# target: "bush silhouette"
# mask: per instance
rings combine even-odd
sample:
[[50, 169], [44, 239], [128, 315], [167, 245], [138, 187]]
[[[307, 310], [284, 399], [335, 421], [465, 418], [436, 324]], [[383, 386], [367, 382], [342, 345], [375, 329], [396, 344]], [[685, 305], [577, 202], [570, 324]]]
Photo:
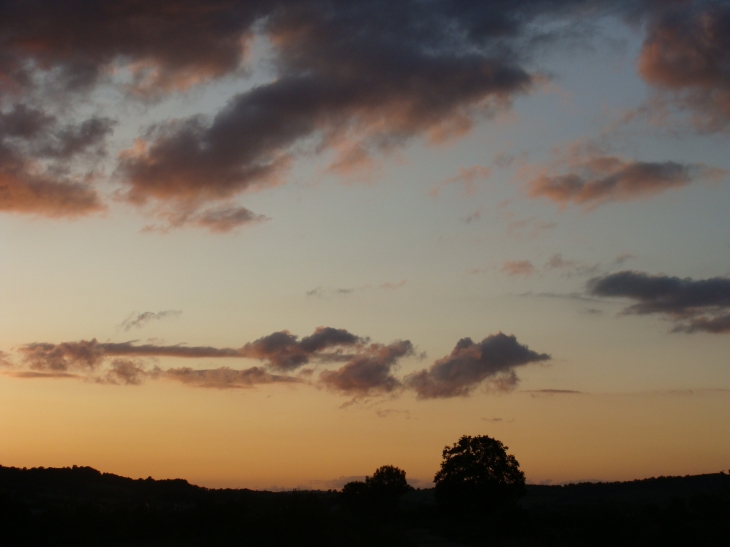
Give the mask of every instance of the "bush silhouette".
[[499, 441], [487, 436], [463, 436], [452, 446], [443, 448], [441, 468], [434, 477], [436, 501], [444, 508], [457, 511], [497, 512], [512, 506], [517, 498], [525, 492], [525, 477], [513, 455], [506, 453], [508, 448]]

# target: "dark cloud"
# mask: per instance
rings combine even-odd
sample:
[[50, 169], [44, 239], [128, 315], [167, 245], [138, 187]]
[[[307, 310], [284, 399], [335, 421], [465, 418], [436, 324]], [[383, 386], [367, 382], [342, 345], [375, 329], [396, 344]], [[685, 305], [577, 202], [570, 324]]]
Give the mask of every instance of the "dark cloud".
[[[530, 91], [546, 77], [534, 69], [535, 54], [566, 38], [590, 39], [594, 23], [607, 14], [646, 23], [649, 30], [640, 61], [641, 74], [651, 85], [676, 91], [708, 118], [708, 127], [727, 127], [730, 111], [728, 79], [728, 7], [718, 2], [661, 2], [646, 0], [521, 0], [481, 2], [462, 0], [297, 0], [198, 1], [70, 0], [63, 2], [10, 0], [0, 3], [0, 104], [40, 97], [63, 104], [82, 101], [80, 94], [102, 83], [120, 85], [129, 95], [152, 99], [248, 69], [247, 52], [256, 33], [267, 43], [272, 79], [233, 96], [217, 114], [164, 120], [147, 128], [134, 146], [120, 154], [116, 172], [123, 186], [120, 196], [162, 218], [168, 229], [188, 225], [222, 233], [265, 218], [229, 201], [244, 191], [284, 183], [295, 158], [306, 152], [333, 155], [330, 171], [341, 172], [372, 164], [372, 160], [418, 138], [439, 144], [467, 133], [476, 121], [508, 107], [513, 98]], [[61, 159], [98, 149], [114, 123], [99, 116], [51, 130], [53, 119], [42, 112], [17, 112], [7, 117], [3, 131], [20, 139], [48, 130], [31, 154], [3, 145], [13, 161], [0, 158], [0, 210], [56, 216], [79, 216], [104, 209], [94, 189], [77, 177], [57, 177], [38, 168], [37, 157]], [[704, 177], [703, 167], [671, 162], [638, 162], [599, 157], [566, 174], [546, 174], [533, 182], [532, 192], [562, 202], [589, 205], [650, 194]], [[489, 172], [478, 166], [442, 183], [461, 183], [468, 194], [472, 180]], [[497, 164], [508, 165], [512, 160], [506, 156]]]
[[39, 72], [53, 81], [54, 85], [68, 91], [87, 90], [118, 64], [126, 67], [131, 75], [130, 91], [142, 95], [186, 88], [193, 84], [230, 73], [239, 67], [251, 33], [250, 26], [266, 5], [271, 6], [274, 2], [206, 2], [166, 0], [151, 2], [138, 2], [134, 0], [70, 0], [66, 2], [9, 0], [0, 4], [0, 50], [3, 54], [0, 63], [0, 90], [19, 93], [38, 81], [30, 71]]
[[537, 31], [529, 22], [541, 14], [564, 20], [582, 9], [579, 2], [561, 2], [564, 9], [555, 9], [555, 2], [515, 2], [481, 3], [438, 1], [428, 3], [370, 0], [354, 2], [303, 1], [288, 5], [272, 3], [261, 26], [272, 47], [276, 79], [233, 97], [225, 108], [211, 119], [199, 116], [157, 124], [122, 158], [119, 171], [127, 183], [126, 198], [134, 203], [162, 202], [174, 209], [212, 200], [227, 199], [247, 189], [281, 184], [299, 147], [306, 140], [308, 150], [337, 152], [332, 165], [338, 172], [365, 163], [369, 155], [388, 151], [413, 138], [422, 137], [436, 144], [469, 131], [475, 119], [507, 106], [512, 98], [533, 88], [536, 78], [521, 65], [528, 54], [527, 38]]
[[[368, 340], [352, 334], [345, 330], [319, 326], [312, 335], [300, 339], [287, 331], [276, 332], [238, 348], [219, 348], [207, 346], [140, 344], [133, 342], [99, 342], [95, 339], [55, 344], [49, 343], [32, 343], [21, 346], [18, 351], [23, 364], [34, 370], [52, 370], [56, 371], [79, 370], [93, 371], [108, 357], [141, 357], [210, 358], [253, 358], [268, 361], [268, 365], [277, 370], [293, 370], [315, 358], [324, 362], [348, 360], [353, 357], [340, 351], [346, 347], [355, 349]], [[145, 314], [140, 314], [142, 321], [149, 319]]]
[[692, 112], [694, 125], [699, 130], [711, 132], [730, 130], [730, 7], [726, 2], [706, 1], [702, 2], [678, 2], [666, 3], [669, 7], [650, 20], [647, 37], [642, 48], [638, 64], [639, 72], [648, 83], [669, 94], [677, 105]]
[[[502, 391], [512, 390], [519, 382], [514, 370], [518, 366], [550, 359], [550, 355], [537, 353], [518, 343], [515, 337], [500, 333], [489, 336], [477, 344], [467, 338], [460, 340], [450, 355], [436, 361], [430, 368], [399, 378], [394, 373], [401, 359], [415, 355], [413, 343], [404, 339], [387, 344], [367, 343], [369, 339], [356, 336], [345, 330], [319, 326], [313, 334], [300, 339], [287, 331], [276, 332], [236, 349], [195, 346], [100, 342], [95, 339], [55, 344], [47, 343], [26, 344], [17, 349], [15, 357], [0, 352], [0, 362], [7, 374], [29, 378], [75, 378], [102, 384], [139, 385], [150, 379], [166, 378], [197, 387], [240, 388], [272, 383], [303, 383], [319, 385], [333, 391], [355, 397], [346, 406], [369, 396], [397, 393], [404, 389], [414, 389], [419, 399], [439, 398], [469, 395], [480, 383], [488, 382], [492, 389]], [[212, 359], [221, 358], [253, 358], [265, 361], [265, 365], [241, 369], [227, 367], [197, 369], [190, 367], [160, 368], [155, 362], [156, 357]], [[286, 374], [313, 360], [324, 365], [337, 362], [346, 362], [338, 370], [324, 370], [313, 382], [314, 368], [301, 369], [297, 377]]]
[[318, 327], [312, 335], [304, 337], [300, 340], [288, 331], [279, 331], [246, 344], [240, 351], [240, 356], [265, 360], [274, 370], [285, 371], [293, 370], [307, 363], [314, 356], [337, 359], [339, 354], [322, 355], [324, 350], [331, 349], [341, 349], [345, 347], [356, 347], [366, 341], [344, 329], [337, 329], [329, 327]]
[[323, 371], [319, 378], [320, 382], [328, 388], [345, 394], [359, 396], [393, 392], [402, 386], [401, 381], [392, 374], [392, 370], [399, 360], [406, 356], [413, 355], [414, 349], [411, 341], [397, 341], [388, 345], [378, 344], [372, 344], [364, 349], [338, 370], [332, 371]]
[[0, 113], [0, 211], [56, 217], [77, 217], [101, 211], [105, 208], [95, 189], [82, 177], [68, 175], [68, 164], [74, 157], [92, 150], [98, 155], [103, 153], [104, 140], [112, 131], [113, 121], [106, 118], [93, 117], [78, 124], [59, 124], [55, 117], [43, 111], [16, 103], [11, 109]]
[[518, 366], [551, 359], [549, 355], [536, 353], [524, 345], [518, 343], [515, 336], [501, 333], [489, 336], [479, 343], [475, 343], [469, 338], [460, 339], [451, 354], [436, 361], [431, 367], [407, 376], [405, 380], [406, 385], [416, 391], [418, 398], [443, 398], [469, 395], [478, 385], [487, 380], [493, 382], [496, 389], [505, 390], [513, 388], [518, 383], [514, 368]]
[[260, 367], [253, 367], [245, 369], [233, 369], [226, 367], [200, 370], [188, 367], [170, 368], [161, 373], [166, 378], [182, 382], [193, 386], [223, 389], [252, 387], [259, 384], [282, 383], [294, 383], [302, 381], [290, 376], [272, 374]]
[[699, 164], [685, 164], [672, 161], [656, 162], [646, 162], [624, 159], [615, 156], [595, 155], [581, 158], [573, 158], [567, 174], [544, 173], [529, 181], [529, 194], [534, 197], [545, 197], [562, 205], [577, 204], [592, 208], [607, 202], [633, 200], [653, 195], [672, 188], [685, 186], [701, 179], [716, 178], [724, 174], [721, 170], [715, 169]]
[[164, 310], [166, 311], [154, 312], [133, 313], [121, 323], [120, 327], [127, 331], [133, 328], [140, 328], [150, 321], [156, 320], [160, 320], [171, 317], [178, 317], [182, 314], [182, 310]]
[[590, 294], [602, 297], [621, 297], [628, 298], [637, 302], [623, 309], [626, 314], [661, 314], [678, 323], [674, 331], [691, 333], [701, 331], [716, 333], [730, 333], [730, 278], [720, 277], [698, 280], [660, 275], [650, 275], [642, 272], [622, 271], [602, 277], [591, 279], [587, 286]]
[[45, 343], [34, 343], [21, 346], [18, 351], [22, 361], [25, 365], [34, 370], [68, 371], [69, 370], [92, 371], [98, 368], [107, 357], [168, 357], [191, 358], [237, 358], [244, 357], [241, 350], [230, 348], [198, 347], [192, 347], [181, 345], [167, 346], [151, 344], [136, 345], [132, 342], [112, 343], [101, 343], [94, 339], [87, 341], [65, 342], [57, 344]]

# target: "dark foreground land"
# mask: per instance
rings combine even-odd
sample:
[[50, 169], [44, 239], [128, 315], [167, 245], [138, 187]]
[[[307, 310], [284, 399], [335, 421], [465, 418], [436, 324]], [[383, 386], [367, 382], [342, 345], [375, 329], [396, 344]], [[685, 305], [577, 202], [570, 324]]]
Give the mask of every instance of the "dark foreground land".
[[448, 511], [435, 504], [432, 490], [414, 490], [404, 495], [397, 506], [386, 508], [377, 504], [349, 505], [337, 491], [259, 492], [261, 491], [200, 488], [182, 480], [135, 480], [97, 471], [89, 467], [20, 469], [0, 466], [0, 546], [92, 545], [97, 546], [318, 546], [432, 546], [463, 545], [518, 546], [603, 546], [730, 545], [730, 475], [720, 474], [657, 478], [621, 483], [588, 483], [560, 486], [529, 486], [517, 504], [487, 514], [483, 511]]

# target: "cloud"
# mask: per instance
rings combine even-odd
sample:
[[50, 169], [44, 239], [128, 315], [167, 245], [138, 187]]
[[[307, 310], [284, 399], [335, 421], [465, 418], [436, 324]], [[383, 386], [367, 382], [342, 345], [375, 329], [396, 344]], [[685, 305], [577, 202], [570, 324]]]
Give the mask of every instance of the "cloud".
[[611, 201], [628, 201], [648, 197], [673, 188], [683, 187], [702, 179], [716, 179], [725, 174], [722, 170], [711, 168], [701, 164], [685, 164], [672, 161], [656, 162], [647, 162], [632, 160], [626, 160], [617, 156], [597, 154], [571, 158], [566, 174], [556, 174], [548, 170], [529, 181], [528, 185], [530, 197], [544, 197], [562, 205], [577, 204], [589, 209]]
[[484, 418], [485, 417], [481, 418], [481, 420], [486, 422], [495, 423], [510, 423], [514, 422], [514, 419], [506, 420], [500, 417], [490, 418]]
[[[270, 43], [276, 78], [232, 97], [226, 107], [212, 117], [196, 116], [160, 123], [150, 127], [134, 148], [121, 155], [118, 172], [124, 179], [126, 200], [139, 205], [151, 202], [162, 203], [174, 210], [196, 207], [205, 202], [228, 199], [250, 189], [274, 186], [284, 182], [295, 158], [305, 149], [317, 153], [336, 153], [331, 165], [337, 171], [359, 165], [372, 166], [371, 156], [384, 154], [417, 137], [436, 144], [456, 138], [470, 130], [475, 120], [507, 107], [514, 96], [529, 92], [537, 79], [520, 64], [527, 38], [533, 31], [528, 22], [540, 12], [550, 12], [546, 4], [484, 5], [438, 1], [425, 5], [408, 2], [370, 1], [329, 3], [311, 1], [260, 5], [258, 27]], [[484, 175], [484, 168], [477, 167], [458, 176], [463, 180]], [[554, 16], [567, 18], [567, 9]]]
[[450, 185], [457, 185], [461, 187], [461, 192], [464, 197], [471, 197], [475, 195], [477, 191], [476, 180], [488, 178], [491, 176], [491, 170], [487, 167], [477, 165], [469, 168], [460, 168], [457, 174], [440, 182], [429, 191], [429, 195], [433, 197], [438, 197], [442, 189]]
[[18, 103], [9, 110], [0, 111], [0, 212], [31, 214], [55, 218], [64, 217], [73, 218], [103, 211], [105, 207], [96, 191], [89, 183], [90, 175], [70, 175], [69, 168], [73, 159], [92, 150], [97, 155], [103, 155], [105, 138], [111, 133], [114, 122], [107, 118], [92, 117], [79, 124], [60, 124], [55, 117], [43, 111]]
[[376, 410], [376, 415], [381, 418], [387, 418], [401, 416], [406, 419], [410, 419], [410, 411], [408, 410], [386, 409]]
[[364, 343], [366, 340], [351, 333], [344, 329], [337, 329], [329, 327], [317, 327], [312, 335], [299, 339], [288, 331], [279, 331], [246, 344], [240, 349], [240, 356], [265, 360], [273, 369], [281, 371], [291, 371], [307, 363], [315, 355], [329, 359], [348, 358], [336, 352], [325, 355], [321, 354], [325, 350], [334, 348], [341, 349], [347, 347], [354, 348]]
[[[252, 67], [249, 51], [255, 37], [265, 44], [271, 79], [235, 94], [218, 113], [162, 120], [144, 129], [134, 145], [118, 155], [115, 174], [122, 187], [116, 195], [162, 220], [161, 230], [190, 226], [220, 233], [267, 219], [233, 202], [242, 192], [284, 184], [297, 157], [315, 154], [327, 157], [332, 173], [367, 167], [417, 138], [437, 145], [461, 137], [477, 122], [509, 107], [513, 98], [532, 91], [547, 78], [534, 69], [536, 55], [552, 44], [589, 40], [587, 31], [605, 14], [643, 22], [648, 30], [638, 69], [649, 84], [673, 93], [703, 117], [704, 125], [712, 130], [726, 130], [730, 111], [727, 63], [728, 7], [714, 2], [662, 2], [618, 0], [582, 0], [490, 2], [354, 0], [350, 2], [271, 0], [216, 2], [162, 0], [157, 2], [73, 0], [62, 2], [5, 2], [0, 9], [0, 96], [3, 107], [0, 135], [0, 211], [59, 217], [78, 217], [105, 210], [88, 169], [68, 164], [68, 158], [100, 152], [114, 122], [100, 116], [60, 123], [54, 116], [21, 104], [46, 102], [69, 117], [93, 90], [110, 87], [142, 100], [156, 100], [226, 76], [241, 76]], [[593, 158], [565, 173], [543, 173], [531, 186], [533, 193], [564, 203], [595, 204], [647, 195], [712, 175], [705, 166], [670, 162], [643, 162], [612, 157]], [[462, 184], [469, 194], [475, 179], [488, 175], [488, 167], [474, 166], [443, 182]], [[495, 163], [507, 167], [514, 159], [504, 153]]]
[[600, 264], [586, 264], [577, 260], [567, 259], [563, 259], [562, 254], [558, 253], [551, 256], [544, 266], [544, 270], [561, 270], [566, 277], [570, 277], [574, 274], [581, 275], [588, 275], [595, 274], [600, 268]]
[[619, 266], [630, 260], [633, 260], [638, 258], [637, 256], [631, 253], [621, 253], [612, 261], [612, 265]]
[[541, 389], [537, 390], [521, 390], [525, 393], [536, 394], [551, 395], [562, 394], [580, 394], [583, 392], [575, 390], [557, 389]]
[[[234, 369], [228, 367], [200, 370], [188, 367], [164, 369], [150, 365], [144, 360], [164, 357], [208, 359], [251, 358], [267, 361], [265, 366], [275, 371], [291, 371], [314, 359], [322, 363], [349, 361], [363, 367], [387, 362], [387, 351], [391, 352], [394, 360], [398, 350], [396, 346], [383, 346], [386, 350], [378, 351], [379, 345], [363, 346], [368, 339], [356, 336], [343, 329], [319, 326], [312, 334], [301, 339], [287, 331], [279, 331], [238, 348], [219, 348], [207, 346], [165, 345], [151, 343], [139, 344], [132, 342], [99, 342], [95, 339], [58, 343], [33, 343], [20, 346], [17, 351], [19, 363], [14, 362], [8, 354], [0, 353], [0, 364], [11, 373], [23, 377], [73, 377], [105, 384], [139, 385], [147, 379], [168, 378], [192, 385], [206, 387], [249, 387], [259, 383], [298, 382], [302, 379], [270, 372], [263, 368]], [[171, 310], [157, 313], [147, 312], [131, 316], [122, 325], [128, 330], [151, 320], [181, 313]], [[343, 348], [349, 348], [352, 353], [343, 353]]]
[[2, 5], [0, 31], [3, 56], [0, 66], [3, 74], [0, 90], [11, 93], [27, 92], [44, 83], [67, 93], [88, 90], [116, 69], [125, 69], [129, 77], [126, 85], [129, 91], [140, 96], [185, 89], [195, 84], [232, 72], [238, 68], [245, 53], [251, 25], [265, 6], [261, 2], [211, 4], [207, 2], [188, 2], [183, 6], [174, 0], [140, 3], [129, 0], [99, 1], [73, 0], [61, 3], [48, 0], [34, 2], [7, 2]]
[[140, 385], [149, 377], [157, 378], [160, 373], [160, 369], [155, 366], [152, 370], [148, 370], [145, 364], [137, 360], [125, 359], [113, 359], [109, 368], [103, 376], [96, 378], [96, 381], [100, 383], [134, 385]]
[[[0, 352], [0, 363], [8, 375], [24, 378], [73, 378], [101, 384], [139, 386], [147, 380], [168, 379], [195, 387], [230, 388], [248, 388], [262, 384], [285, 383], [321, 386], [330, 391], [354, 397], [346, 406], [360, 401], [365, 397], [389, 394], [397, 395], [408, 389], [414, 390], [420, 399], [468, 396], [480, 383], [493, 391], [511, 391], [517, 386], [518, 379], [514, 369], [519, 366], [550, 359], [550, 355], [537, 353], [518, 343], [515, 337], [500, 333], [489, 336], [477, 344], [467, 338], [460, 340], [450, 355], [436, 361], [428, 368], [402, 377], [394, 374], [402, 358], [415, 356], [414, 345], [409, 340], [398, 340], [388, 344], [368, 343], [368, 339], [356, 336], [343, 329], [319, 326], [313, 334], [300, 339], [287, 331], [279, 331], [246, 344], [239, 349], [196, 346], [100, 342], [95, 339], [58, 343], [33, 343], [18, 347], [15, 356]], [[156, 364], [156, 357], [212, 359], [252, 358], [264, 361], [264, 365], [240, 369], [227, 366], [213, 368], [173, 367], [165, 369]], [[324, 367], [345, 362], [338, 368], [321, 370], [316, 378], [317, 368], [304, 368], [295, 377], [289, 373], [314, 360]]]
[[306, 296], [314, 296], [320, 298], [340, 297], [350, 295], [356, 292], [374, 289], [374, 288], [389, 291], [399, 289], [406, 285], [407, 281], [405, 278], [397, 282], [385, 282], [379, 285], [374, 286], [369, 284], [357, 287], [341, 288], [334, 288], [319, 286], [306, 292]]
[[638, 62], [638, 71], [645, 81], [667, 95], [680, 108], [691, 112], [693, 125], [702, 132], [727, 132], [730, 128], [730, 6], [723, 2], [678, 2], [668, 4], [669, 8], [651, 18], [646, 39], [643, 45]]
[[220, 348], [205, 346], [138, 344], [131, 342], [99, 342], [95, 339], [55, 344], [49, 343], [30, 343], [22, 346], [17, 350], [24, 365], [34, 370], [66, 371], [70, 370], [91, 371], [97, 369], [107, 357], [164, 357], [187, 358], [252, 358], [268, 361], [268, 366], [278, 370], [293, 370], [315, 358], [326, 362], [348, 360], [351, 356], [341, 352], [342, 348], [358, 349], [368, 340], [352, 334], [345, 330], [319, 326], [312, 335], [300, 339], [287, 331], [279, 331], [246, 344], [240, 348]]
[[677, 323], [673, 331], [690, 333], [703, 331], [713, 333], [730, 333], [730, 278], [720, 277], [698, 280], [650, 274], [628, 270], [592, 279], [587, 284], [588, 292], [594, 296], [605, 297], [622, 297], [637, 301], [622, 311], [627, 314], [662, 314]]
[[585, 294], [577, 292], [566, 293], [544, 292], [536, 293], [532, 291], [526, 291], [528, 292], [521, 293], [517, 296], [524, 297], [553, 298], [566, 299], [571, 300], [591, 302], [600, 302], [600, 299], [587, 296]]
[[489, 336], [479, 343], [475, 343], [469, 338], [462, 338], [449, 355], [437, 360], [431, 367], [409, 375], [405, 378], [405, 384], [416, 392], [419, 399], [456, 397], [469, 395], [477, 386], [487, 380], [493, 383], [493, 387], [498, 390], [508, 390], [514, 388], [518, 381], [514, 368], [531, 363], [549, 360], [549, 355], [534, 352], [524, 345], [518, 343], [514, 335], [507, 335], [500, 333]]
[[145, 312], [137, 314], [133, 313], [121, 323], [120, 327], [124, 329], [124, 331], [128, 331], [133, 328], [140, 328], [150, 321], [157, 320], [162, 320], [169, 317], [178, 317], [182, 314], [182, 310], [164, 310], [166, 311], [154, 312]]
[[35, 371], [49, 371], [64, 372], [70, 369], [87, 370], [94, 370], [103, 361], [105, 354], [102, 344], [98, 343], [95, 338], [89, 341], [67, 342], [58, 344], [42, 343], [34, 343], [21, 346], [19, 350], [23, 363]]
[[537, 268], [528, 260], [520, 260], [516, 261], [506, 261], [500, 270], [510, 276], [514, 276], [523, 275], [528, 277], [538, 272]]
[[272, 374], [260, 367], [252, 367], [245, 369], [232, 369], [228, 367], [221, 367], [213, 369], [193, 369], [189, 367], [169, 368], [162, 373], [163, 377], [198, 387], [202, 387], [222, 389], [241, 388], [249, 388], [260, 384], [283, 383], [296, 383], [302, 381], [296, 378], [284, 375]]
[[361, 396], [393, 392], [402, 386], [401, 381], [392, 375], [392, 369], [402, 357], [413, 355], [414, 349], [411, 341], [397, 341], [388, 345], [378, 344], [372, 344], [364, 349], [339, 369], [334, 371], [323, 371], [319, 377], [319, 382], [331, 390], [350, 395]]

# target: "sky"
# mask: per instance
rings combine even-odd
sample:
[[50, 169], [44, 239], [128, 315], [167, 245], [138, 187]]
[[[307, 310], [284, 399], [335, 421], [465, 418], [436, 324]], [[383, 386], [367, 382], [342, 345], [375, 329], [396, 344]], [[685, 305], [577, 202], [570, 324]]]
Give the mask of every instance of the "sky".
[[612, 480], [720, 472], [730, 465], [730, 3], [710, 0], [402, 0], [303, 0], [0, 1], [0, 465], [21, 467], [87, 465], [125, 477], [184, 478], [205, 487], [336, 489], [385, 465], [400, 466], [413, 486], [430, 487], [444, 448], [465, 435], [490, 435], [507, 445], [531, 483]]

